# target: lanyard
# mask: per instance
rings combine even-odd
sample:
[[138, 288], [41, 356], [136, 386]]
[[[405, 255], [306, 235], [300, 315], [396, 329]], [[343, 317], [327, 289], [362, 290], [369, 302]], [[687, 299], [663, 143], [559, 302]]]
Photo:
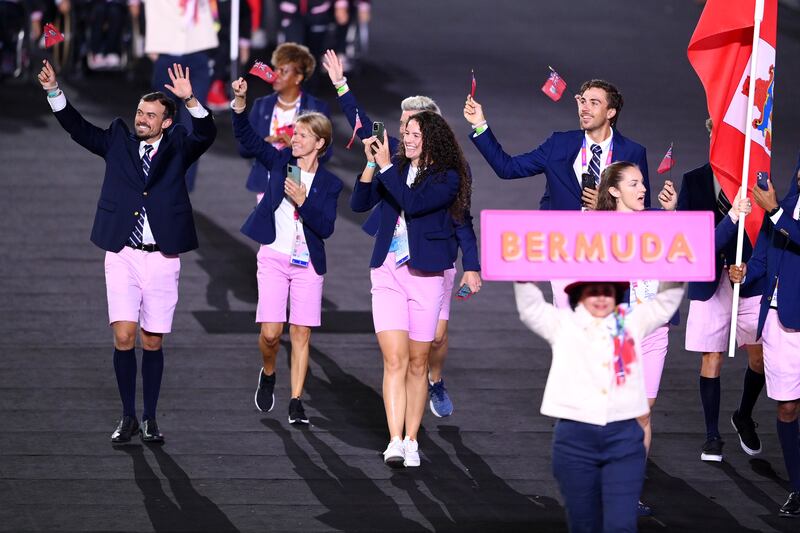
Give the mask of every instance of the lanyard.
[[625, 353], [626, 349], [630, 350], [632, 346], [626, 346], [628, 339], [625, 334], [624, 324], [626, 311], [620, 307], [615, 314], [615, 331], [613, 336], [614, 352], [614, 372], [617, 386], [625, 385], [627, 371], [626, 366], [626, 355], [631, 356]]
[[[585, 135], [584, 137], [581, 152], [582, 169], [588, 170], [587, 159], [587, 145]], [[610, 165], [612, 161], [613, 147], [613, 138], [609, 146], [605, 167], [606, 166]]]
[[[271, 115], [269, 134], [271, 135], [275, 135], [279, 127], [278, 120], [278, 104], [277, 101], [273, 108], [272, 117]], [[295, 112], [291, 124], [295, 122], [300, 113], [300, 105], [302, 98], [302, 92], [298, 98], [297, 103], [295, 106]]]

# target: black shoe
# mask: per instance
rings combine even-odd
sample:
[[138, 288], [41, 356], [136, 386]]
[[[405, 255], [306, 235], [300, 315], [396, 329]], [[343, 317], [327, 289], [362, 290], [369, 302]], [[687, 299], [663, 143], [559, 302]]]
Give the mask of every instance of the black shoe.
[[310, 423], [306, 415], [303, 407], [302, 402], [299, 398], [291, 398], [289, 406], [289, 415], [288, 419], [291, 424], [301, 423], [306, 424]]
[[135, 416], [123, 416], [118, 423], [118, 424], [111, 436], [111, 443], [126, 443], [130, 441], [134, 433], [138, 432], [139, 426], [138, 421]]
[[262, 412], [270, 412], [274, 406], [275, 401], [274, 396], [274, 390], [276, 379], [276, 375], [274, 371], [272, 375], [266, 376], [262, 367], [259, 373], [259, 379], [257, 389], [255, 395], [255, 404], [258, 410]]
[[795, 517], [800, 516], [800, 491], [794, 491], [789, 494], [787, 501], [783, 504], [779, 510], [779, 516], [791, 517]]
[[164, 442], [164, 438], [159, 430], [155, 419], [143, 420], [140, 430], [140, 437], [143, 443], [154, 443], [159, 444]]
[[721, 438], [713, 438], [706, 441], [703, 447], [700, 460], [712, 462], [721, 462], [723, 458], [722, 450], [724, 443]]
[[731, 423], [739, 437], [741, 447], [745, 453], [751, 456], [759, 455], [762, 451], [761, 442], [755, 430], [758, 425], [750, 418], [739, 416], [738, 410], [731, 415]]

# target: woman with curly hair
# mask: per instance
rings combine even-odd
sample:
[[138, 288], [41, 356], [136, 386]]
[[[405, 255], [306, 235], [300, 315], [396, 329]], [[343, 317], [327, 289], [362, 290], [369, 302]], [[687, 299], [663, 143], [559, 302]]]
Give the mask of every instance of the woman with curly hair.
[[370, 137], [364, 141], [367, 163], [354, 188], [350, 207], [357, 212], [365, 212], [377, 206], [380, 222], [370, 263], [371, 272], [373, 321], [384, 361], [383, 391], [390, 441], [384, 453], [384, 462], [391, 467], [420, 466], [417, 435], [427, 400], [427, 375], [428, 359], [444, 294], [442, 273], [453, 265], [457, 252], [453, 221], [462, 221], [469, 204], [471, 183], [464, 157], [453, 132], [444, 119], [434, 112], [424, 111], [408, 118], [397, 154], [391, 156], [387, 134], [381, 139]]

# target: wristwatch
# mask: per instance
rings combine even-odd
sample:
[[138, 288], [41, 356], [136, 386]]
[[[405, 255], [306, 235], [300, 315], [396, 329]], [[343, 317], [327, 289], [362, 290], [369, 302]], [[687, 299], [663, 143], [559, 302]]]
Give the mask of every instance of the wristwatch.
[[782, 206], [778, 205], [777, 206], [766, 214], [770, 217], [771, 217], [778, 213], [779, 210], [780, 212], [781, 207]]
[[194, 97], [193, 93], [192, 95], [191, 93], [188, 97], [184, 98], [184, 101], [187, 105]]

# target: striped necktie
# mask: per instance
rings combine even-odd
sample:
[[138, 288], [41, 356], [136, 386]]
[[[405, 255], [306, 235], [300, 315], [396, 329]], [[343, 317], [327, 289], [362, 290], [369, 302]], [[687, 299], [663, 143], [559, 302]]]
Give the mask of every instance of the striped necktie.
[[[143, 241], [143, 232], [146, 215], [146, 211], [144, 206], [142, 206], [139, 212], [139, 217], [132, 233], [129, 238], [129, 242], [132, 246], [137, 247], [141, 245]], [[150, 154], [153, 150], [153, 146], [147, 143], [144, 148], [145, 152], [142, 158], [142, 167], [146, 183], [148, 178], [151, 164]]]
[[600, 158], [602, 151], [602, 147], [597, 144], [591, 145], [591, 150], [593, 154], [589, 164], [589, 170], [590, 174], [594, 177], [596, 186], [599, 186], [600, 180]]

